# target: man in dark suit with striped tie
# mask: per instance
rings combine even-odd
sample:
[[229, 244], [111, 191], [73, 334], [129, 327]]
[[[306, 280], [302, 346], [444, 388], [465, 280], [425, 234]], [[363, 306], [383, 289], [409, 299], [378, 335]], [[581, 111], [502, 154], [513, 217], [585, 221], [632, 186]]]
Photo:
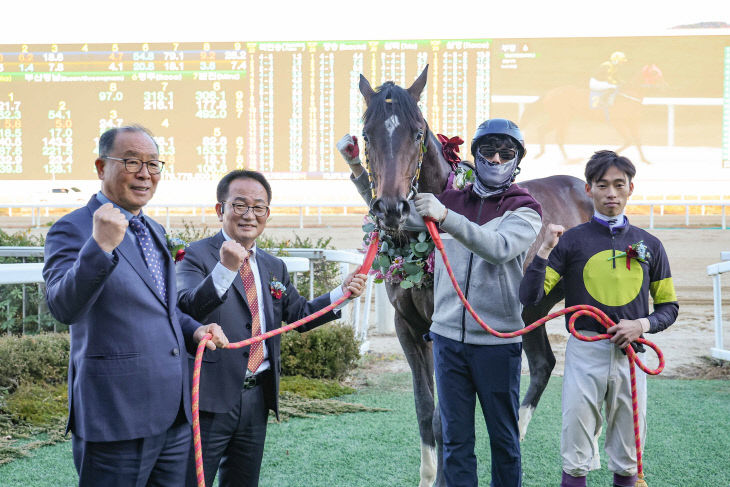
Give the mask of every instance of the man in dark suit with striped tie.
[[[203, 323], [218, 322], [229, 340], [237, 342], [279, 327], [283, 321], [291, 323], [318, 311], [343, 296], [346, 289], [351, 290], [353, 299], [361, 294], [366, 281], [366, 275], [351, 273], [337, 289], [308, 302], [292, 285], [284, 262], [256, 246], [255, 240], [265, 229], [271, 198], [271, 187], [263, 175], [255, 171], [235, 170], [224, 176], [218, 185], [216, 211], [223, 228], [218, 234], [191, 244], [177, 268], [180, 307]], [[278, 401], [280, 366], [280, 334], [242, 349], [206, 351], [203, 358], [200, 392], [200, 425], [206, 486], [211, 486], [218, 469], [220, 487], [257, 486], [264, 447], [268, 412], [272, 410], [278, 415]], [[295, 330], [306, 331], [339, 317], [339, 311], [332, 311]], [[196, 486], [194, 459], [191, 454], [187, 485]]]
[[70, 326], [71, 343], [68, 379], [69, 419], [67, 429], [73, 432], [73, 455], [81, 486], [182, 486], [192, 439], [190, 389], [185, 349], [195, 350], [195, 345], [207, 332], [213, 335], [211, 350], [229, 343], [216, 323], [204, 326], [177, 308], [173, 262], [167, 249], [164, 228], [141, 211], [155, 192], [164, 163], [158, 160], [158, 146], [146, 130], [138, 125], [109, 129], [99, 138], [99, 156], [94, 163], [102, 188], [85, 206], [63, 217], [51, 227], [46, 239], [43, 275], [47, 286], [47, 301], [53, 317]]

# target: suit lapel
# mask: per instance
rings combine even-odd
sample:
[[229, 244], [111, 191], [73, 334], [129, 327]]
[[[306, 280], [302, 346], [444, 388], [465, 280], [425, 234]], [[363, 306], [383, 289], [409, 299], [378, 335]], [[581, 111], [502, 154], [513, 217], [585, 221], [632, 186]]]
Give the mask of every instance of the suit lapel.
[[167, 306], [167, 305], [160, 295], [159, 292], [136, 243], [128, 233], [125, 233], [125, 236], [122, 242], [116, 249], [128, 262], [132, 268], [141, 278], [163, 305]]

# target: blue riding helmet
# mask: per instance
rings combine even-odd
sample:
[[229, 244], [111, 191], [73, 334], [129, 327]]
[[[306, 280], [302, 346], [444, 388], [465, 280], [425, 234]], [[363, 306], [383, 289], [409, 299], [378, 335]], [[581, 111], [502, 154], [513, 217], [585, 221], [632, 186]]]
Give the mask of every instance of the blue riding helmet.
[[514, 139], [518, 146], [519, 150], [519, 157], [521, 161], [525, 157], [526, 151], [523, 134], [517, 125], [513, 122], [509, 120], [500, 118], [493, 118], [485, 121], [479, 125], [472, 140], [471, 149], [472, 154], [475, 158], [478, 147], [478, 143], [484, 136], [492, 134], [498, 134], [507, 135]]

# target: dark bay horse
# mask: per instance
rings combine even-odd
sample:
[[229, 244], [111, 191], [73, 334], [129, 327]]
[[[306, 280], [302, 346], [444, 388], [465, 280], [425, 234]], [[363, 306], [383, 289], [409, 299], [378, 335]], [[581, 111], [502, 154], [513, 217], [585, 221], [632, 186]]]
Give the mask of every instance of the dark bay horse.
[[558, 87], [547, 92], [532, 104], [527, 106], [519, 122], [520, 127], [529, 135], [531, 140], [540, 144], [540, 152], [533, 158], [539, 158], [545, 151], [545, 140], [547, 135], [554, 131], [557, 143], [565, 160], [569, 160], [564, 144], [566, 133], [570, 127], [583, 122], [596, 122], [610, 125], [620, 136], [623, 142], [621, 147], [615, 150], [618, 153], [632, 146], [636, 147], [643, 162], [649, 163], [642, 150], [640, 128], [644, 97], [648, 91], [666, 86], [662, 71], [655, 64], [646, 65], [619, 89], [610, 105], [602, 108], [591, 108], [590, 101], [591, 93], [587, 87], [579, 87], [571, 85]]
[[[413, 85], [406, 90], [389, 81], [374, 91], [365, 77], [361, 75], [359, 88], [366, 101], [363, 136], [366, 144], [366, 157], [374, 187], [374, 198], [371, 207], [383, 228], [396, 239], [408, 238], [402, 227], [408, 213], [408, 200], [414, 190], [438, 194], [444, 190], [451, 167], [442, 154], [440, 142], [430, 130], [416, 104], [427, 81], [427, 66]], [[404, 289], [398, 285], [387, 284], [387, 293], [395, 309], [395, 326], [397, 335], [412, 372], [416, 411], [421, 439], [420, 487], [443, 485], [440, 417], [434, 405], [434, 373], [431, 343], [424, 340], [423, 335], [429, 331], [433, 309], [433, 289]], [[529, 252], [526, 266], [536, 253], [548, 223], [557, 223], [569, 228], [588, 220], [592, 214], [592, 203], [585, 194], [583, 181], [569, 176], [554, 176], [520, 183], [541, 203], [543, 211], [543, 228]], [[530, 367], [530, 384], [520, 409], [520, 427], [522, 436], [551, 374], [555, 360], [544, 326], [524, 336], [523, 345]], [[530, 323], [546, 315], [555, 303], [564, 297], [558, 285], [540, 304], [523, 311], [524, 322]]]

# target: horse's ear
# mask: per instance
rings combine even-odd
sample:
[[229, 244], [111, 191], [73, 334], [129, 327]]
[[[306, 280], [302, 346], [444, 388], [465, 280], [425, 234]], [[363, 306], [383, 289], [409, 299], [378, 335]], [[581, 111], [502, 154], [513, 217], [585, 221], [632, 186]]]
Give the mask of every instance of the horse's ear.
[[409, 94], [417, 101], [419, 100], [422, 92], [425, 87], [427, 80], [428, 65], [426, 65], [424, 69], [420, 75], [408, 89]]
[[367, 79], [360, 73], [359, 88], [361, 93], [365, 99], [366, 104], [368, 104], [371, 98], [375, 93]]

